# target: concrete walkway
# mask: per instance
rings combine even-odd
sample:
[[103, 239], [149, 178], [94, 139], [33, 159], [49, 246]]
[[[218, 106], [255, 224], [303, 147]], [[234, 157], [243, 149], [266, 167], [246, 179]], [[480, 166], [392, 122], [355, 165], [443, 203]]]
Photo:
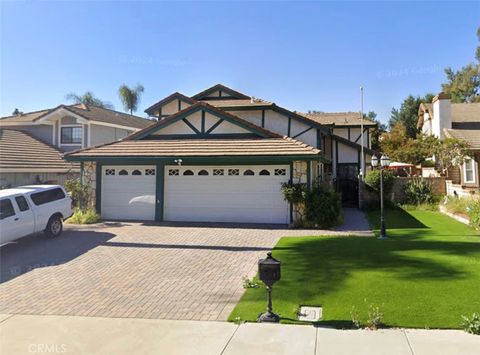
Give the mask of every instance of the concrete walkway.
[[433, 354], [450, 355], [458, 354], [467, 355], [478, 355], [480, 351], [480, 337], [453, 330], [424, 330], [398, 329], [374, 331], [360, 330], [337, 330], [295, 325], [257, 324], [248, 323], [240, 325], [223, 322], [106, 318], [59, 316], [0, 315], [0, 354], [56, 353], [75, 354], [154, 354], [185, 355], [192, 354], [211, 355], [228, 354], [279, 354], [372, 355], [429, 355]]

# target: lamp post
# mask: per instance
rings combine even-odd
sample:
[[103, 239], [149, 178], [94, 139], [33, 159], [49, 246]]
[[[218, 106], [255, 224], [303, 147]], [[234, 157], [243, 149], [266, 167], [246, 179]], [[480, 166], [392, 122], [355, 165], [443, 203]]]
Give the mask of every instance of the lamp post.
[[[384, 208], [383, 185], [383, 170], [390, 165], [390, 161], [389, 157], [385, 154], [383, 154], [380, 159], [375, 155], [372, 156], [371, 163], [372, 167], [375, 168], [379, 166], [380, 170], [380, 194], [381, 222], [381, 226], [380, 235], [379, 239], [386, 239], [387, 237], [386, 232], [384, 212]], [[379, 165], [380, 162], [380, 167]]]

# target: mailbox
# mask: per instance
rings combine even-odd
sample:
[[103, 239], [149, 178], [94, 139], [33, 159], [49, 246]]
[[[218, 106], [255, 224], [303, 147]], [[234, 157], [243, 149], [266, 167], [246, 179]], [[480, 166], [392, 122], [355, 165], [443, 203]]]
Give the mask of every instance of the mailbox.
[[272, 257], [272, 252], [267, 253], [267, 258], [259, 260], [258, 265], [258, 271], [260, 280], [267, 286], [270, 287], [276, 282], [280, 280], [281, 276], [281, 262]]

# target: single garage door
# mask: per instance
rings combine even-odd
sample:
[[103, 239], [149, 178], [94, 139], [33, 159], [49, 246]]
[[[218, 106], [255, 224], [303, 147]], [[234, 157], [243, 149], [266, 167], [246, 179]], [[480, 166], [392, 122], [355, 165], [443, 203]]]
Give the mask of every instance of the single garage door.
[[274, 223], [285, 224], [289, 222], [289, 205], [283, 198], [281, 191], [281, 183], [289, 181], [289, 165], [272, 166], [165, 166], [165, 185], [164, 220], [169, 221], [224, 222], [259, 223]]
[[156, 171], [155, 166], [102, 166], [101, 210], [102, 217], [105, 219], [130, 220], [155, 220], [156, 175]]

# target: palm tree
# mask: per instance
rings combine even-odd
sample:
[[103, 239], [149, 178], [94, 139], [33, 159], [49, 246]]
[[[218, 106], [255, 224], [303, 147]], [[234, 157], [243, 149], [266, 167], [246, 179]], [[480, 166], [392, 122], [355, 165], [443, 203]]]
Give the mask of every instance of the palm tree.
[[66, 95], [66, 99], [75, 103], [75, 104], [79, 104], [83, 103], [83, 104], [95, 106], [103, 108], [112, 109], [114, 108], [112, 104], [104, 101], [96, 97], [95, 97], [93, 93], [89, 91], [82, 95], [78, 95], [74, 93], [70, 93]]
[[140, 95], [144, 92], [144, 87], [139, 84], [135, 88], [130, 88], [124, 84], [119, 87], [119, 96], [123, 104], [125, 111], [129, 111], [132, 116], [133, 112], [137, 110], [140, 99]]

